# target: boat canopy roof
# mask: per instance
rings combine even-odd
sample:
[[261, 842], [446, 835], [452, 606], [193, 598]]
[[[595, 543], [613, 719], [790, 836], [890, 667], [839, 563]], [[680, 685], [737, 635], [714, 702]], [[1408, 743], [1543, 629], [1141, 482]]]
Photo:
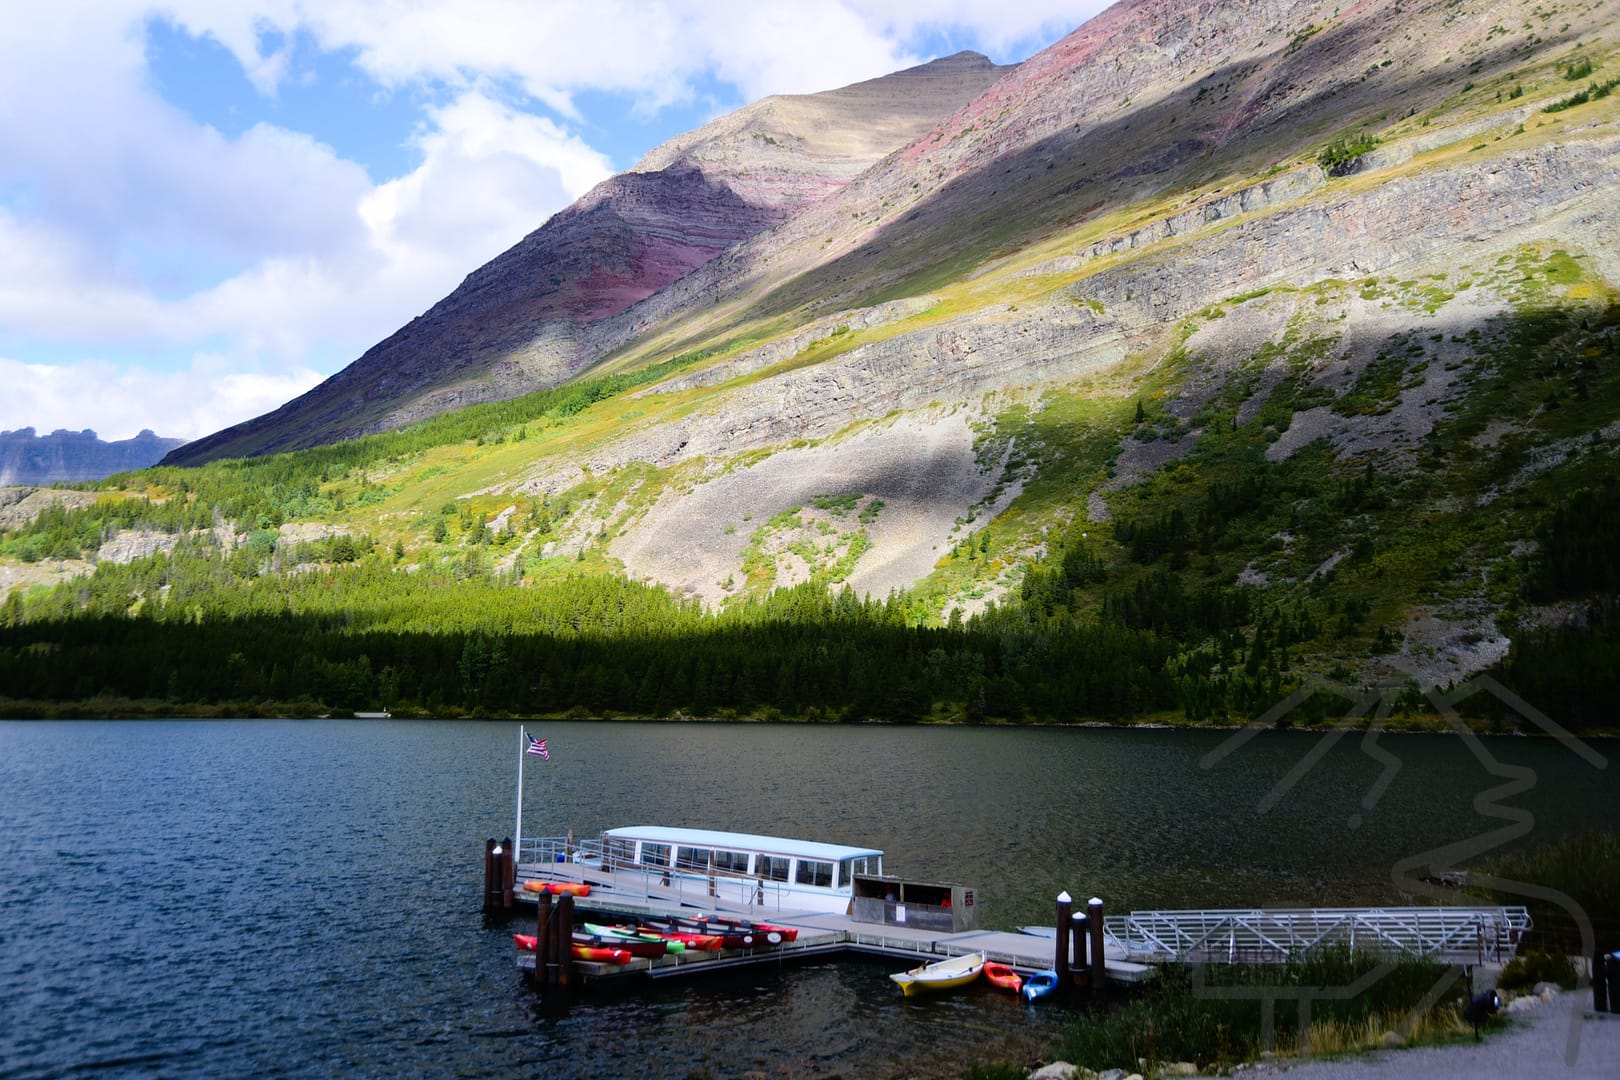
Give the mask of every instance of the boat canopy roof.
[[609, 829], [603, 832], [603, 839], [635, 840], [700, 848], [718, 848], [835, 861], [864, 856], [882, 856], [882, 850], [771, 836], [701, 829], [657, 826], [632, 826]]

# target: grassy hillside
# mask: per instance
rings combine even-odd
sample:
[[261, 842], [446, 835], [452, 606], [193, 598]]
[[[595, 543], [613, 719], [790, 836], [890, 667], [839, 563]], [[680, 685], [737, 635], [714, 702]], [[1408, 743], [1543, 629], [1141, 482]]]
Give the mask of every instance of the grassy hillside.
[[[387, 707], [403, 713], [796, 717], [809, 720], [1328, 722], [1356, 709], [1401, 723], [1439, 723], [1426, 694], [1488, 673], [1571, 729], [1605, 728], [1620, 666], [1620, 294], [1612, 200], [1617, 112], [1611, 44], [1548, 36], [1453, 65], [1404, 110], [1364, 91], [1277, 141], [1202, 156], [1169, 185], [1101, 183], [1083, 214], [1060, 214], [1048, 187], [1087, 162], [1037, 169], [1025, 196], [944, 213], [989, 172], [926, 192], [939, 214], [896, 215], [873, 252], [685, 306], [574, 382], [345, 443], [283, 455], [130, 473], [0, 513], [0, 712], [312, 712]], [[1132, 121], [1204, 126], [1249, 74], [1200, 77]], [[1526, 719], [1475, 703], [1472, 722], [1512, 726]], [[1297, 710], [1271, 711], [1298, 689], [1321, 685]], [[1285, 42], [1280, 71], [1305, 47]]]

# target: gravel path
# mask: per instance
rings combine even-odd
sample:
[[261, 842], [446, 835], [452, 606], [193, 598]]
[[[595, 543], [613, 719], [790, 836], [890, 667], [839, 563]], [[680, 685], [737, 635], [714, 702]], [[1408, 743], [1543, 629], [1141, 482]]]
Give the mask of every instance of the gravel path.
[[[1590, 993], [1563, 996], [1518, 1015], [1510, 1028], [1493, 1034], [1478, 1044], [1385, 1051], [1343, 1060], [1312, 1062], [1275, 1069], [1289, 1080], [1383, 1080], [1387, 1078], [1419, 1077], [1423, 1080], [1479, 1080], [1483, 1078], [1552, 1078], [1561, 1080], [1615, 1080], [1620, 1076], [1620, 1014], [1590, 1014]], [[1568, 1060], [1573, 1017], [1577, 1039], [1572, 1063]], [[1263, 1075], [1273, 1071], [1264, 1067], [1245, 1071], [1244, 1075]]]

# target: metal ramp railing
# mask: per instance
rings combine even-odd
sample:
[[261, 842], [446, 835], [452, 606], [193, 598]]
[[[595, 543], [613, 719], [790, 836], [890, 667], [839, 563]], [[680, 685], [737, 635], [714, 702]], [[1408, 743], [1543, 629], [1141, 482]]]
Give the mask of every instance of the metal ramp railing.
[[1511, 960], [1523, 933], [1533, 925], [1525, 907], [1392, 907], [1388, 908], [1251, 909], [1148, 911], [1105, 917], [1105, 932], [1130, 960], [1142, 962], [1279, 963], [1298, 958], [1316, 947], [1339, 946], [1385, 954], [1420, 956], [1446, 963], [1469, 964]]

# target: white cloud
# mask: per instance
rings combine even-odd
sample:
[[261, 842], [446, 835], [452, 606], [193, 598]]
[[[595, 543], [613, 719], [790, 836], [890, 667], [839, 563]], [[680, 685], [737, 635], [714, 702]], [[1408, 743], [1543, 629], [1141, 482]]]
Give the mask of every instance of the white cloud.
[[163, 437], [195, 438], [267, 412], [314, 386], [322, 377], [308, 368], [281, 372], [266, 372], [234, 369], [219, 358], [202, 355], [184, 371], [159, 373], [95, 360], [65, 365], [31, 364], [0, 358], [0, 384], [8, 389], [0, 408], [0, 431], [32, 426], [42, 433], [61, 428], [76, 431], [91, 428], [107, 441], [133, 437], [143, 428], [153, 428]]
[[478, 92], [468, 92], [446, 106], [428, 110], [429, 128], [415, 140], [425, 157], [422, 165], [407, 176], [382, 184], [363, 200], [359, 212], [370, 228], [374, 244], [402, 259], [413, 251], [437, 251], [455, 255], [467, 272], [505, 249], [558, 208], [565, 206], [614, 171], [606, 158], [548, 120], [517, 111]]
[[[197, 435], [279, 404], [314, 383], [317, 369], [343, 365], [446, 294], [465, 276], [609, 174], [609, 161], [569, 129], [585, 127], [579, 103], [591, 90], [629, 97], [643, 114], [731, 86], [738, 100], [839, 86], [918, 62], [921, 37], [944, 25], [991, 43], [1023, 40], [1054, 19], [1077, 17], [1057, 0], [520, 0], [95, 0], [55, 0], [10, 11], [0, 47], [0, 345], [8, 351], [79, 352], [104, 359], [59, 366], [0, 359], [0, 425]], [[159, 95], [148, 68], [145, 31], [157, 17], [228, 48], [267, 102], [293, 73], [292, 42], [353, 52], [355, 68], [384, 91], [411, 86], [425, 103], [414, 143], [421, 161], [410, 173], [373, 182], [365, 167], [306, 133], [260, 120], [233, 135], [208, 127]], [[178, 363], [182, 371], [147, 372], [142, 365]], [[535, 100], [556, 117], [535, 115]]]

